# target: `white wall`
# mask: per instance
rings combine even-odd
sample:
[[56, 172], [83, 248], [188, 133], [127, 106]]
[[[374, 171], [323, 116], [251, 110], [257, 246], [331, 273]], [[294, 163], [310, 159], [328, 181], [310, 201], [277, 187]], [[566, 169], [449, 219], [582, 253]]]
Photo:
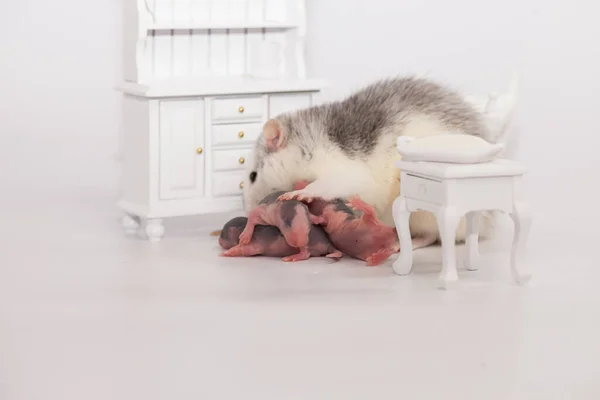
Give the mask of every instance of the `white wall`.
[[[485, 2], [474, 0], [365, 1], [353, 0], [313, 0], [309, 2], [308, 70], [312, 76], [326, 78], [333, 85], [325, 97], [335, 98], [362, 84], [385, 75], [423, 70], [471, 92], [480, 93], [504, 89], [515, 67], [521, 74], [520, 124], [521, 128], [520, 157], [531, 166], [530, 188], [535, 199], [563, 189], [568, 197], [578, 181], [595, 178], [598, 182], [600, 162], [597, 156], [600, 143], [597, 116], [600, 112], [600, 45], [600, 26], [593, 0], [506, 0], [502, 2]], [[0, 17], [0, 134], [2, 139], [0, 183], [60, 190], [75, 186], [93, 188], [97, 192], [113, 192], [116, 168], [110, 157], [117, 149], [119, 98], [112, 88], [120, 72], [120, 0], [87, 2], [79, 0], [20, 0], [7, 2]], [[543, 207], [562, 203], [561, 197], [539, 204]], [[577, 175], [564, 182], [565, 171]]]
[[383, 75], [416, 71], [431, 71], [431, 75], [470, 91], [484, 93], [490, 90], [502, 90], [509, 83], [511, 70], [515, 69], [521, 73], [521, 100], [519, 106], [520, 139], [518, 156], [529, 164], [530, 169], [529, 190], [539, 208], [565, 204], [562, 198], [572, 200], [576, 196], [593, 207], [600, 199], [596, 194], [592, 200], [575, 193], [580, 182], [600, 181], [600, 131], [598, 122], [600, 114], [600, 29], [597, 16], [598, 5], [592, 0], [507, 0], [494, 2], [475, 0], [421, 0], [417, 1], [357, 0], [320, 0], [311, 2], [309, 17], [310, 39], [308, 44], [310, 72], [327, 77], [333, 84], [332, 95], [343, 94], [347, 89]]
[[120, 73], [120, 46], [121, 14], [120, 0], [89, 1], [75, 0], [26, 0], [10, 1], [2, 1], [0, 17], [0, 133], [1, 137], [0, 156], [3, 166], [0, 170], [0, 183], [29, 187], [34, 186], [60, 190], [72, 185], [105, 187], [114, 181], [114, 168], [109, 156], [116, 151], [119, 119], [119, 97], [112, 88]]

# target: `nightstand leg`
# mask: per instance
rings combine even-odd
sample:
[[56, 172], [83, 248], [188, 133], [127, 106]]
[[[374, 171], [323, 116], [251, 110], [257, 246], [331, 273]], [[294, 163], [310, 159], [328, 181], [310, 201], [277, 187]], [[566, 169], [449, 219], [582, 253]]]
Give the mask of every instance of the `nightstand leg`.
[[439, 277], [439, 287], [445, 289], [448, 285], [448, 283], [458, 280], [456, 262], [456, 250], [455, 245], [456, 237], [456, 233], [460, 219], [460, 216], [454, 207], [442, 207], [436, 214], [438, 224], [442, 243], [443, 257], [443, 264], [442, 271]]
[[146, 228], [145, 230], [147, 235], [150, 242], [159, 242], [163, 238], [165, 230], [162, 219], [149, 219], [146, 224]]
[[511, 272], [515, 281], [520, 284], [526, 284], [530, 279], [532, 275], [520, 271], [517, 265], [517, 254], [524, 252], [531, 225], [531, 216], [524, 202], [515, 202], [513, 206], [513, 212], [510, 214], [514, 222], [514, 236], [511, 254]]
[[472, 271], [478, 270], [479, 266], [478, 264], [479, 254], [478, 244], [479, 238], [479, 228], [481, 212], [477, 211], [466, 213], [467, 234], [466, 239], [466, 249], [465, 266], [467, 270]]
[[404, 197], [400, 196], [393, 202], [393, 216], [397, 231], [400, 243], [400, 253], [393, 265], [394, 272], [399, 275], [405, 275], [410, 273], [413, 263], [413, 255], [412, 242], [409, 223], [410, 217], [410, 211], [409, 211]]

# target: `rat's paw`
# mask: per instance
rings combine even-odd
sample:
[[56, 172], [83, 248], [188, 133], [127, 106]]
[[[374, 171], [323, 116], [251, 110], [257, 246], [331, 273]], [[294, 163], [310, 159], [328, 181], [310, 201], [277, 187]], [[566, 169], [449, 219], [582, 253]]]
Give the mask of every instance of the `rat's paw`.
[[300, 191], [298, 190], [299, 191], [294, 191], [285, 193], [279, 196], [277, 200], [280, 201], [287, 201], [295, 199], [295, 195], [296, 197]]
[[326, 219], [322, 216], [319, 216], [311, 215], [310, 218], [312, 224], [315, 225], [323, 225], [326, 223]]
[[343, 256], [342, 252], [338, 250], [332, 253], [326, 255], [327, 258], [332, 258], [336, 260], [336, 261], [343, 257]]
[[372, 227], [386, 227], [378, 218], [374, 207], [360, 199], [358, 196], [351, 196], [347, 201], [346, 205], [352, 209], [356, 211], [362, 212], [362, 220], [368, 225]]
[[226, 251], [220, 254], [221, 256], [228, 257], [250, 257], [260, 255], [262, 251], [261, 247], [255, 243], [250, 245], [237, 245]]
[[295, 200], [300, 201], [306, 203], [311, 203], [315, 197], [304, 190], [294, 190], [296, 191], [289, 192], [279, 196], [278, 201], [284, 201]]
[[240, 234], [239, 239], [239, 244], [242, 245], [246, 245], [250, 243], [253, 236], [246, 231], [244, 231]]
[[359, 208], [361, 200], [360, 199], [358, 196], [352, 196], [348, 198], [346, 204], [347, 206], [354, 209]]
[[352, 196], [347, 200], [346, 205], [351, 208], [355, 210], [360, 211], [371, 213], [374, 211], [373, 207], [359, 198], [358, 196]]
[[225, 251], [220, 254], [221, 257], [238, 257], [242, 255], [236, 247], [234, 247], [230, 249]]
[[393, 252], [392, 250], [388, 249], [381, 249], [383, 250], [379, 250], [366, 258], [367, 265], [370, 266], [375, 266], [379, 265], [384, 261], [390, 257]]
[[282, 258], [282, 261], [287, 262], [293, 262], [302, 261], [307, 259], [310, 258], [310, 254], [307, 250], [303, 250], [296, 254]]

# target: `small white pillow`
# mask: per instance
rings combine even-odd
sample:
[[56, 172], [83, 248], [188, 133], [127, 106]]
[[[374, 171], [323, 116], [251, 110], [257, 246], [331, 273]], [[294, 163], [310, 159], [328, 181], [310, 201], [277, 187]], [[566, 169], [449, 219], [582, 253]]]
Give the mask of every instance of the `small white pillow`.
[[397, 149], [401, 155], [403, 160], [408, 161], [440, 162], [445, 163], [468, 164], [482, 163], [491, 161], [499, 155], [503, 148], [502, 144], [492, 144], [481, 138], [471, 135], [452, 133], [446, 133], [419, 138], [407, 137], [399, 137], [397, 141]]

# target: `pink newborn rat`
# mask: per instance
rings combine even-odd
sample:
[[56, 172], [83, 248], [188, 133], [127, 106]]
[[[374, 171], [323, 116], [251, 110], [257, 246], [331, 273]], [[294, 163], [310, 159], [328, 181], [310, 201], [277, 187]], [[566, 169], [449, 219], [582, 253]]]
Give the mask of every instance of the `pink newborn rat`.
[[[268, 225], [259, 225], [254, 228], [250, 243], [245, 245], [239, 244], [241, 234], [247, 225], [248, 218], [244, 217], [236, 217], [226, 223], [219, 238], [219, 243], [222, 248], [227, 250], [221, 254], [229, 257], [252, 256], [261, 255], [275, 257], [283, 257], [283, 261], [297, 261], [305, 259], [304, 257], [299, 257], [298, 248], [289, 245], [280, 231], [277, 227]], [[342, 253], [333, 247], [331, 242], [324, 231], [320, 226], [314, 225], [310, 230], [308, 237], [308, 241], [306, 248], [310, 256], [316, 257], [325, 256], [329, 258], [342, 258]]]
[[294, 261], [306, 259], [310, 257], [310, 252], [307, 247], [309, 242], [309, 234], [313, 225], [323, 224], [323, 218], [312, 214], [307, 206], [301, 202], [296, 200], [280, 201], [276, 200], [285, 192], [279, 192], [275, 192], [267, 196], [249, 213], [247, 225], [239, 237], [239, 241], [240, 245], [246, 245], [250, 244], [254, 230], [257, 225], [268, 225], [277, 227], [285, 239], [288, 245], [297, 248], [297, 254], [293, 255]]
[[[385, 224], [378, 219], [374, 208], [357, 197], [352, 197], [347, 202], [341, 199], [327, 201], [317, 198], [313, 199], [308, 206], [312, 213], [324, 218], [324, 229], [334, 246], [347, 255], [367, 262], [369, 266], [379, 265], [392, 254], [400, 251], [399, 240], [396, 229]], [[308, 182], [302, 181], [296, 183], [293, 190], [300, 190], [307, 186]], [[364, 212], [359, 218], [353, 213], [352, 209]]]

